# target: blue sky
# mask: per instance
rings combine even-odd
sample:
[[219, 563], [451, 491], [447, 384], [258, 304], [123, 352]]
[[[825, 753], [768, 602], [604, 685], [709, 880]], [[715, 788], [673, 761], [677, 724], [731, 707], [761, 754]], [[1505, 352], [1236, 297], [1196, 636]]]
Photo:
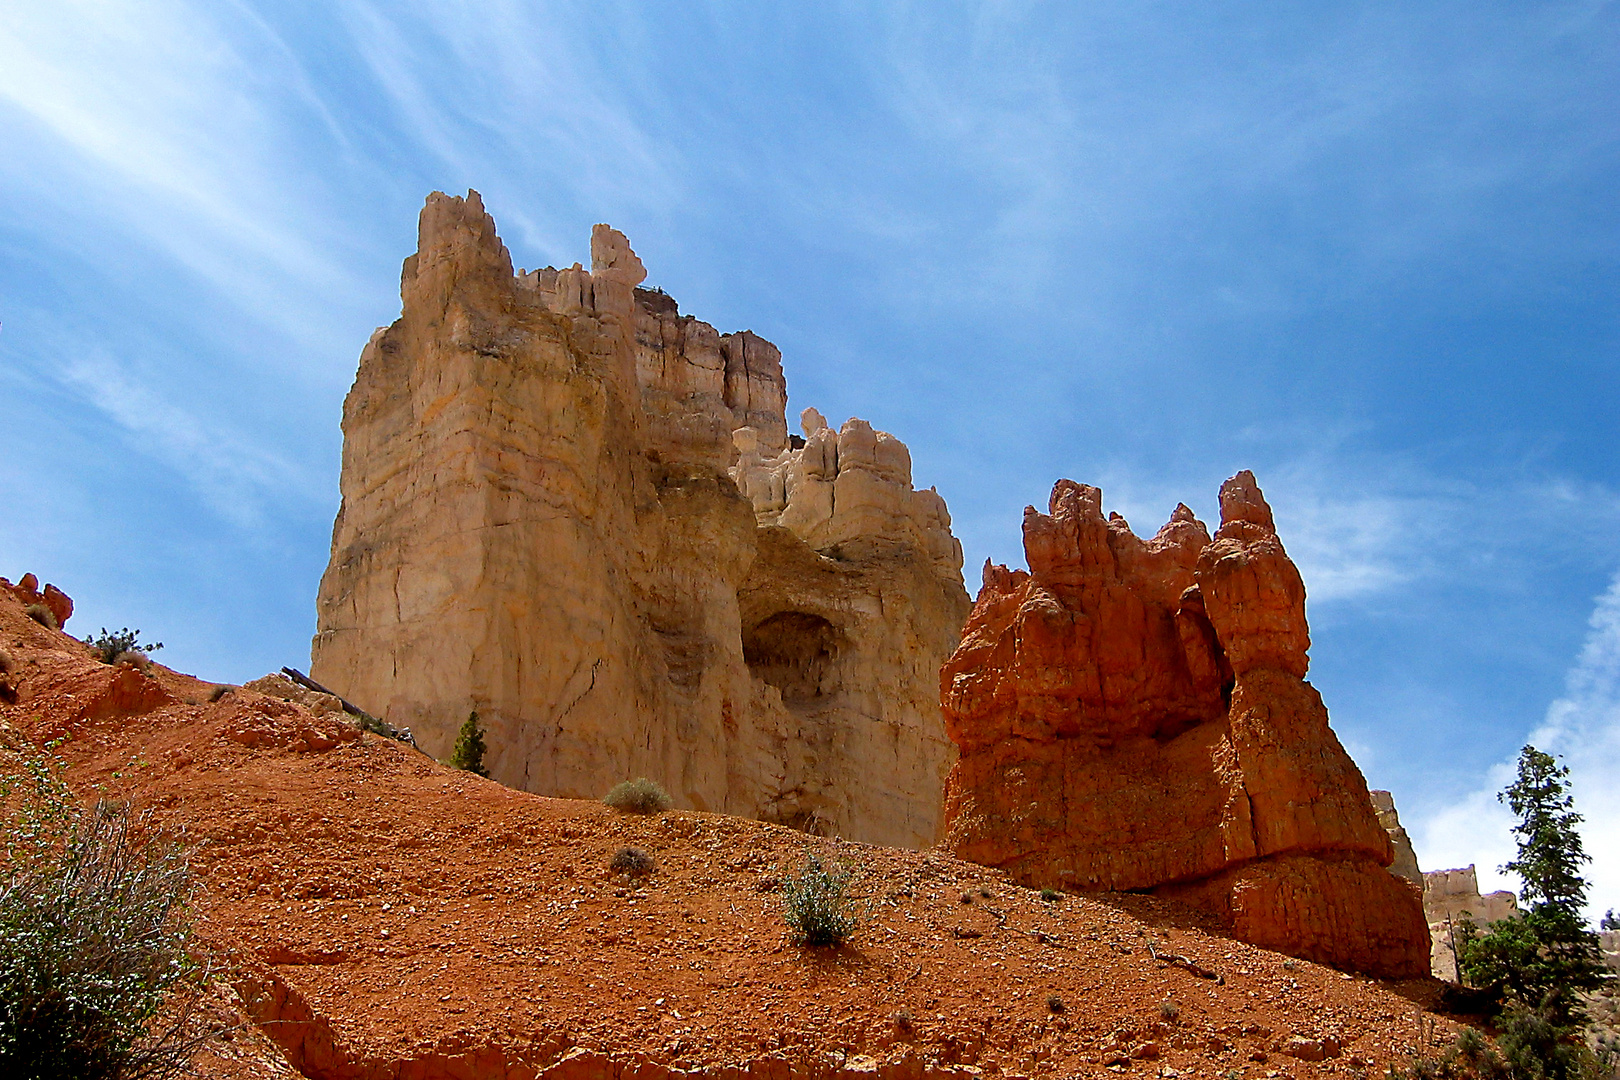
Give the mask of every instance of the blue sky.
[[397, 275], [427, 191], [480, 189], [519, 265], [587, 262], [589, 225], [604, 220], [627, 232], [656, 284], [720, 330], [752, 328], [783, 348], [792, 402], [859, 416], [909, 442], [918, 480], [947, 496], [974, 583], [984, 558], [1020, 564], [1019, 515], [1061, 476], [1092, 483], [1146, 535], [1182, 500], [1211, 521], [1221, 479], [1254, 468], [1310, 590], [1314, 680], [1371, 784], [1393, 789], [1428, 869], [1478, 861], [1484, 878], [1512, 849], [1492, 795], [1517, 749], [1532, 734], [1574, 766], [1600, 908], [1620, 905], [1620, 17], [1616, 4], [690, 4], [102, 2], [0, 0], [0, 574], [36, 571], [76, 597], [75, 630], [135, 625], [181, 670], [234, 681], [305, 661], [337, 497], [340, 403], [369, 332], [398, 314]]

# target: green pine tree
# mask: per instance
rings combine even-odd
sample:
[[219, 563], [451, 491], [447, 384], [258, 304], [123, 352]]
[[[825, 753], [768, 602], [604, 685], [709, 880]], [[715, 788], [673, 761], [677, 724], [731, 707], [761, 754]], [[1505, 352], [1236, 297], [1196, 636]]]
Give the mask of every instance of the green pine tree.
[[474, 773], [486, 778], [490, 775], [484, 764], [484, 756], [487, 749], [484, 738], [484, 731], [479, 724], [477, 711], [473, 711], [461, 727], [449, 763], [452, 767]]
[[1513, 831], [1518, 839], [1518, 857], [1501, 868], [1522, 878], [1521, 898], [1528, 910], [1520, 917], [1498, 921], [1482, 931], [1465, 923], [1460, 957], [1463, 977], [1470, 985], [1496, 993], [1504, 1015], [1503, 1048], [1511, 1062], [1522, 1056], [1550, 1078], [1571, 1075], [1578, 1053], [1575, 1036], [1585, 1020], [1580, 1003], [1580, 992], [1597, 988], [1609, 979], [1594, 933], [1587, 929], [1582, 917], [1588, 886], [1580, 871], [1589, 860], [1577, 828], [1582, 821], [1568, 792], [1568, 769], [1531, 745], [1520, 753], [1516, 780], [1498, 795], [1520, 819]]

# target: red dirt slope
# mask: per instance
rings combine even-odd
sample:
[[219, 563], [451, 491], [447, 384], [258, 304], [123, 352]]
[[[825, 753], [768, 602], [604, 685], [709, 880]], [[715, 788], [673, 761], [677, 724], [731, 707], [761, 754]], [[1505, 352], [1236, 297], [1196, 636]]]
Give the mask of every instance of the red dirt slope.
[[[748, 820], [679, 811], [648, 818], [622, 816], [598, 804], [538, 798], [442, 767], [404, 745], [355, 731], [287, 702], [240, 690], [209, 704], [210, 685], [153, 664], [149, 673], [99, 664], [79, 642], [29, 621], [13, 598], [0, 595], [0, 648], [11, 654], [10, 703], [0, 700], [0, 740], [20, 749], [62, 736], [67, 779], [86, 799], [103, 792], [150, 806], [195, 844], [200, 934], [233, 959], [240, 1002], [304, 1076], [350, 1080], [526, 1080], [537, 1077], [927, 1077], [995, 1075], [1288, 1076], [1371, 1075], [1452, 1029], [1414, 1004], [1432, 997], [1434, 982], [1380, 983], [1221, 938], [1192, 910], [1146, 896], [1066, 897], [1053, 903], [980, 867], [945, 856], [823, 840]], [[836, 951], [803, 950], [788, 943], [774, 883], [811, 850], [854, 869], [870, 917], [848, 946]], [[251, 1030], [201, 1062], [208, 1076], [289, 1076]], [[633, 887], [607, 869], [613, 853], [628, 844], [651, 851], [659, 866], [645, 885]]]

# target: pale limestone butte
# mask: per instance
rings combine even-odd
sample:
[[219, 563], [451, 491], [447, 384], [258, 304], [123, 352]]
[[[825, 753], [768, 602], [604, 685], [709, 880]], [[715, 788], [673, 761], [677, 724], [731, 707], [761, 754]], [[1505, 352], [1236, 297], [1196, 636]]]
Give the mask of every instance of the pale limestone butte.
[[476, 708], [487, 730], [494, 778], [536, 793], [593, 798], [636, 774], [657, 778], [681, 805], [778, 821], [877, 843], [920, 846], [935, 840], [943, 778], [955, 757], [938, 710], [937, 673], [970, 608], [943, 499], [911, 488], [909, 455], [901, 442], [854, 419], [834, 434], [807, 411], [806, 440], [788, 437], [780, 352], [753, 333], [719, 334], [657, 291], [638, 288], [646, 272], [623, 236], [603, 225], [592, 231], [592, 266], [516, 273], [476, 192], [463, 199], [433, 194], [421, 214], [419, 249], [402, 270], [402, 317], [367, 344], [344, 411], [343, 498], [319, 595], [311, 675], [361, 707], [414, 731], [426, 751], [444, 757], [468, 712]]
[[1422, 876], [1424, 910], [1431, 936], [1431, 970], [1435, 977], [1454, 982], [1458, 980], [1456, 949], [1457, 925], [1466, 918], [1481, 927], [1500, 920], [1515, 917], [1519, 914], [1515, 894], [1505, 889], [1482, 895], [1479, 891], [1475, 866], [1471, 864], [1463, 868], [1424, 872]]

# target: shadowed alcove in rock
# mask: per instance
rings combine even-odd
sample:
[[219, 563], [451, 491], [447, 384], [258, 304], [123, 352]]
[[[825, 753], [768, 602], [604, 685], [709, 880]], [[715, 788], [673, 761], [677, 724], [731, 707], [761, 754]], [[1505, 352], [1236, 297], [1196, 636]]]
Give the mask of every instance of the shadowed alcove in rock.
[[744, 658], [752, 673], [779, 690], [785, 704], [803, 703], [825, 696], [837, 690], [834, 668], [842, 642], [842, 636], [836, 627], [823, 617], [801, 611], [783, 611], [772, 615], [756, 624], [743, 635]]

